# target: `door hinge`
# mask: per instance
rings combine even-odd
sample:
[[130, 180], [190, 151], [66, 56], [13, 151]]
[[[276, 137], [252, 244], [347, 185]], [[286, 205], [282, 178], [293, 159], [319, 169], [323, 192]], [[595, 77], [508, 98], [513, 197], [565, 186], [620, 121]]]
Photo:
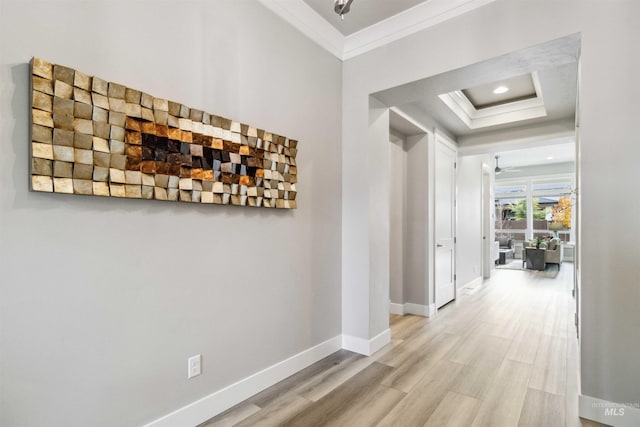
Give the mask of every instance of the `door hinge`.
[[457, 242], [457, 237], [453, 237], [455, 238], [452, 240], [454, 240], [454, 244], [458, 243]]
[[454, 169], [458, 168], [457, 167], [457, 162], [454, 162]]
[[457, 276], [458, 275], [454, 274], [454, 283], [457, 279]]

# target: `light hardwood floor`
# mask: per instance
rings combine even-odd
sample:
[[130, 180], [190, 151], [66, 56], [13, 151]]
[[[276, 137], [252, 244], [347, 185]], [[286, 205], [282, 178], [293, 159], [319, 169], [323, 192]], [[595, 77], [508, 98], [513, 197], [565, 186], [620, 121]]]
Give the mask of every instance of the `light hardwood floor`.
[[433, 318], [391, 315], [392, 342], [370, 358], [342, 350], [335, 353], [206, 422], [202, 426], [428, 426], [560, 426], [591, 426], [602, 425], [579, 419], [577, 413], [577, 341], [573, 323], [574, 301], [571, 295], [572, 264], [565, 263], [557, 276], [542, 272], [503, 270], [495, 271], [491, 279], [476, 287], [460, 289], [457, 300], [445, 307]]

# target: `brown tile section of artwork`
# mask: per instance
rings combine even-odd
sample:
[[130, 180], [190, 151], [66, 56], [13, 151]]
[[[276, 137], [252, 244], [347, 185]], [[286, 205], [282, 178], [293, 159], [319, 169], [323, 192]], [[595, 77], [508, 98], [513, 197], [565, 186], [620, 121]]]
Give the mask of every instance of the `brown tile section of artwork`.
[[65, 67], [34, 58], [32, 62], [32, 127], [31, 131], [32, 157], [32, 189], [36, 191], [119, 197], [278, 208], [296, 208], [297, 167], [296, 163], [297, 141], [173, 102], [151, 96], [142, 92]]

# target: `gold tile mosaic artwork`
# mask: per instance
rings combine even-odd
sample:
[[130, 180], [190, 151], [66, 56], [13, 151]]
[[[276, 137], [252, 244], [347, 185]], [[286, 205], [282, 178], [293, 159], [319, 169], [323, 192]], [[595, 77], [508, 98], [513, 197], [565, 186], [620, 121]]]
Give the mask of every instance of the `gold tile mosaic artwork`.
[[297, 141], [160, 98], [59, 65], [55, 65], [38, 58], [32, 58], [32, 79], [31, 182], [33, 191], [131, 198], [278, 208], [296, 208], [297, 155]]

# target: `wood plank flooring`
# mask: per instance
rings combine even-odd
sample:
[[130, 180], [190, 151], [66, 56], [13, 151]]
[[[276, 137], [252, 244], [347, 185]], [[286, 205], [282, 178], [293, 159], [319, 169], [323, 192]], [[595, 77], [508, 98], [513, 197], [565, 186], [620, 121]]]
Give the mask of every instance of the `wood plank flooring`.
[[459, 291], [457, 300], [440, 310], [434, 318], [391, 315], [392, 343], [369, 358], [343, 350], [335, 353], [204, 423], [200, 427], [241, 426], [376, 426], [429, 427], [452, 426], [559, 426], [595, 426], [599, 424], [579, 419], [577, 415], [577, 342], [573, 323], [574, 301], [571, 296], [572, 264], [564, 263], [557, 277], [545, 272], [497, 270], [491, 279], [473, 288], [464, 288]]

